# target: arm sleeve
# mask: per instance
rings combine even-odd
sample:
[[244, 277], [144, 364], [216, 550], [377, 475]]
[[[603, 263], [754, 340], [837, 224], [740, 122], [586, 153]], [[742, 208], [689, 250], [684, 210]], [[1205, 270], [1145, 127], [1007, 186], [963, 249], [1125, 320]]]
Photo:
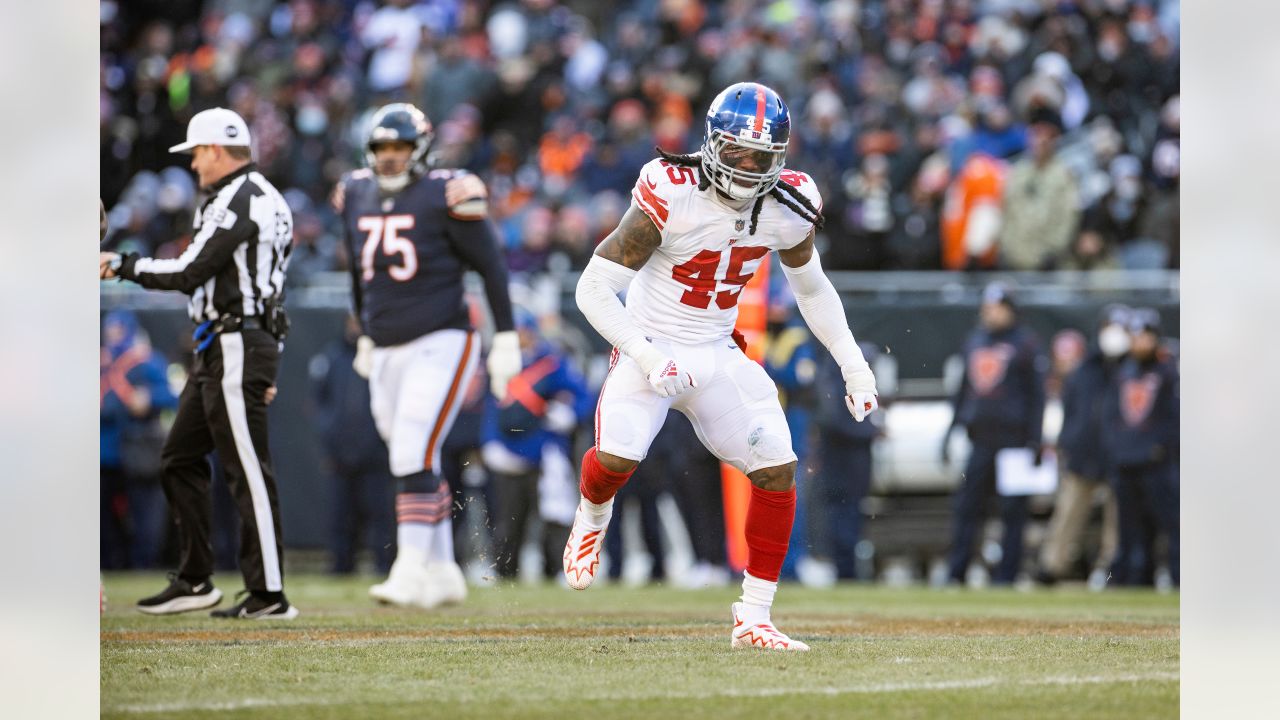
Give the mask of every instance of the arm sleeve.
[[239, 214], [216, 199], [191, 244], [177, 259], [143, 258], [133, 254], [125, 256], [119, 274], [123, 278], [132, 280], [149, 289], [176, 290], [189, 294], [212, 277], [227, 264], [238, 246], [257, 235], [257, 225], [247, 217], [247, 212]]
[[650, 344], [642, 332], [629, 315], [618, 296], [630, 283], [637, 273], [629, 268], [594, 254], [583, 272], [576, 287], [575, 299], [579, 308], [588, 321], [604, 339], [637, 362], [647, 375], [663, 358], [662, 354]]
[[499, 250], [497, 237], [489, 221], [462, 220], [449, 216], [447, 220], [447, 233], [455, 250], [464, 261], [481, 275], [484, 281], [486, 297], [492, 312], [497, 332], [514, 330], [513, 312], [508, 289], [508, 273], [504, 258]]
[[1177, 370], [1171, 369], [1168, 373], [1168, 391], [1169, 415], [1166, 427], [1166, 444], [1173, 457], [1177, 458], [1180, 453], [1180, 375]]
[[347, 248], [352, 255], [348, 262], [352, 291], [352, 311], [364, 334], [368, 334], [368, 329], [365, 325], [362, 309], [363, 305], [362, 301], [361, 270], [360, 264], [361, 260], [355, 252], [354, 247], [347, 236]]
[[949, 430], [959, 425], [959, 412], [968, 395], [970, 387], [969, 382], [968, 363], [967, 345], [962, 349], [961, 354], [963, 365], [960, 385], [957, 390], [951, 401], [953, 413], [953, 417], [949, 426]]
[[346, 195], [349, 191], [348, 184], [349, 175], [344, 175], [338, 182], [333, 194], [333, 198], [342, 198], [334, 201], [334, 208], [342, 225], [342, 236], [343, 246], [348, 256], [348, 268], [351, 279], [352, 295], [352, 311], [361, 327], [361, 332], [368, 334], [364, 324], [362, 308], [363, 304], [361, 278], [361, 266], [362, 260], [359, 245], [352, 236], [346, 214]]
[[814, 335], [831, 353], [841, 368], [842, 374], [847, 379], [851, 371], [866, 369], [868, 365], [849, 328], [840, 298], [830, 281], [822, 270], [818, 253], [814, 252], [804, 265], [794, 268], [782, 263], [783, 271], [796, 299], [798, 309]]

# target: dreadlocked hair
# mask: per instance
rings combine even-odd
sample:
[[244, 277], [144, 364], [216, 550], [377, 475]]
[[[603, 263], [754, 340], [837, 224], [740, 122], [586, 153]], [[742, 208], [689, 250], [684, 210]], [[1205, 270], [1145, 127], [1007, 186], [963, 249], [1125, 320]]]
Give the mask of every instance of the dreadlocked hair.
[[671, 164], [698, 169], [698, 189], [705, 192], [710, 186], [710, 179], [707, 173], [701, 171], [702, 167], [702, 163], [701, 156], [697, 154], [677, 154], [668, 152], [655, 145], [655, 149], [664, 160]]
[[[825, 223], [824, 217], [821, 213], [803, 193], [787, 182], [776, 182], [770, 193], [778, 202], [791, 210], [812, 224], [816, 230], [822, 230]], [[763, 197], [762, 195], [757, 201], [752, 214], [751, 232], [754, 233]]]
[[[775, 184], [768, 194], [775, 198], [778, 202], [811, 223], [818, 231], [824, 227], [824, 219], [820, 211], [814, 207], [811, 201], [792, 185], [783, 182]], [[698, 189], [705, 192], [710, 186], [710, 175], [702, 170], [702, 157], [697, 154], [677, 154], [668, 152], [655, 145], [656, 152], [667, 162], [676, 165], [698, 169]], [[754, 236], [765, 196], [761, 195], [755, 199], [751, 215], [749, 234]]]

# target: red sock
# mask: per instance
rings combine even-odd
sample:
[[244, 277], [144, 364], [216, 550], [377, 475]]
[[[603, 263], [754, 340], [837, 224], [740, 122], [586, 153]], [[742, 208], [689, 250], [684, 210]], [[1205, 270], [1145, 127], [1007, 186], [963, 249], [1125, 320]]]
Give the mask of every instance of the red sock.
[[796, 491], [794, 487], [787, 491], [770, 491], [761, 489], [753, 485], [751, 489], [751, 499], [748, 505], [745, 530], [748, 549], [747, 572], [755, 578], [773, 582], [778, 581], [782, 565], [786, 555], [794, 519], [796, 502]]
[[613, 472], [604, 467], [597, 458], [595, 447], [591, 447], [584, 455], [581, 466], [581, 474], [580, 491], [583, 497], [596, 504], [601, 504], [609, 501], [628, 480], [633, 471], [622, 473]]

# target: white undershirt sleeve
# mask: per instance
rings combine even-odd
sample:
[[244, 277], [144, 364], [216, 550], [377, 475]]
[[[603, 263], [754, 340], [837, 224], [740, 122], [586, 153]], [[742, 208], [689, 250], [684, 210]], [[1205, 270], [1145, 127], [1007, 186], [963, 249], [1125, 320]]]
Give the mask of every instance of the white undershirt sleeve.
[[849, 328], [840, 297], [822, 269], [818, 253], [814, 252], [808, 262], [799, 267], [790, 267], [784, 263], [780, 265], [795, 297], [799, 311], [816, 338], [829, 350], [841, 369], [844, 376], [847, 380], [851, 373], [867, 369], [868, 365]]
[[617, 294], [626, 289], [636, 275], [636, 271], [598, 255], [593, 255], [577, 284], [575, 298], [579, 308], [588, 321], [607, 341], [637, 362], [646, 375], [667, 359], [653, 346], [628, 314]]

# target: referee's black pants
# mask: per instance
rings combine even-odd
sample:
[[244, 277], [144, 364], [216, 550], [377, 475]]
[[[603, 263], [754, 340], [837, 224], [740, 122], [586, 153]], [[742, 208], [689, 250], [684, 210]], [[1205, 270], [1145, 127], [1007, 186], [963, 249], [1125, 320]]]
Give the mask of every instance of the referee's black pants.
[[171, 509], [179, 525], [180, 558], [179, 573], [182, 578], [197, 582], [213, 574], [214, 556], [210, 535], [211, 518], [210, 465], [205, 456], [216, 448], [241, 519], [240, 564], [249, 591], [282, 591], [282, 547], [276, 483], [269, 456], [265, 391], [274, 383], [280, 353], [276, 339], [264, 330], [247, 330], [220, 334], [206, 350], [196, 353], [193, 369], [179, 400], [177, 415], [162, 452], [162, 484]]

